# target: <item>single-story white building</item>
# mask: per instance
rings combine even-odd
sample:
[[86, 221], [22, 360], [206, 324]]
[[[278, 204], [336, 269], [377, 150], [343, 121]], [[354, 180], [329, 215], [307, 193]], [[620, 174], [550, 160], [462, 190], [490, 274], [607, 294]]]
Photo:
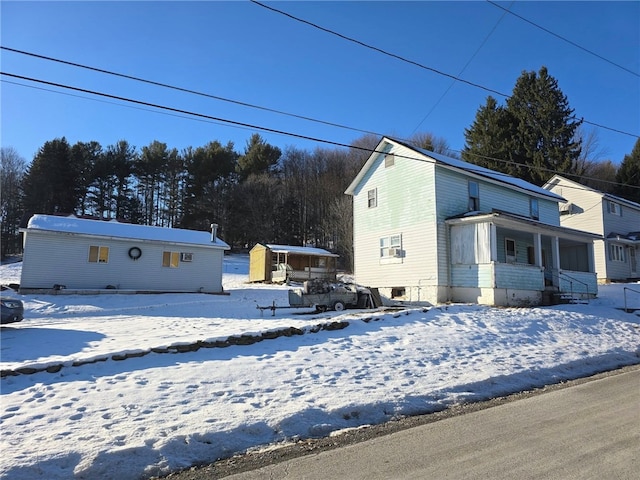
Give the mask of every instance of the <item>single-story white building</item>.
[[26, 228], [22, 229], [24, 250], [20, 289], [21, 293], [48, 290], [71, 293], [119, 292], [123, 291], [146, 292], [185, 292], [222, 293], [222, 268], [224, 252], [231, 247], [217, 237], [217, 226], [212, 224], [212, 231], [208, 232], [130, 224], [112, 220], [108, 221], [38, 214], [31, 217]]

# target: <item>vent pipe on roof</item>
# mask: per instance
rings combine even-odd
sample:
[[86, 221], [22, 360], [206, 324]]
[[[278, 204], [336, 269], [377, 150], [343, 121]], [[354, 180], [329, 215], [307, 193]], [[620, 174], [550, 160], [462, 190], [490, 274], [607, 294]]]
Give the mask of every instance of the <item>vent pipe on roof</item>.
[[212, 223], [211, 226], [211, 242], [214, 243], [216, 242], [216, 238], [217, 234], [218, 224]]

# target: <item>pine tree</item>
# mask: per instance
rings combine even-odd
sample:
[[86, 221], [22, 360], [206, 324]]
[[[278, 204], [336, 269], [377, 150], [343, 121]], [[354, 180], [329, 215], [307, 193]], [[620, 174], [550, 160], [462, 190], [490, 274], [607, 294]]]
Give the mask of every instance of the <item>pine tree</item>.
[[580, 142], [576, 140], [576, 130], [582, 122], [574, 120], [573, 111], [569, 106], [567, 98], [559, 88], [557, 80], [550, 76], [546, 68], [542, 67], [539, 72], [523, 72], [517, 81], [511, 97], [507, 99], [505, 108], [498, 106], [496, 101], [489, 96], [486, 106], [479, 108], [473, 125], [465, 131], [466, 143], [462, 156], [468, 161], [517, 176], [540, 186], [554, 173], [576, 173], [581, 150]]
[[620, 184], [616, 189], [615, 193], [619, 196], [640, 204], [640, 139], [638, 139], [635, 144], [631, 154], [625, 156], [616, 174], [616, 182]]

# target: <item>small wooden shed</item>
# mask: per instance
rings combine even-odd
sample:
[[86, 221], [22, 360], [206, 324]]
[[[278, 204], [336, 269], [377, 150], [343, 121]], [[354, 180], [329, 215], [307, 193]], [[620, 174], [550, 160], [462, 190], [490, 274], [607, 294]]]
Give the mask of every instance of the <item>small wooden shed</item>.
[[338, 255], [323, 249], [311, 247], [276, 245], [272, 244], [256, 244], [249, 253], [250, 257], [249, 282], [272, 282], [303, 281], [318, 278], [332, 280], [336, 279]]
[[217, 236], [217, 226], [213, 224], [211, 232], [130, 224], [121, 222], [79, 218], [72, 216], [33, 215], [23, 231], [24, 237], [24, 251], [20, 291], [26, 293], [49, 290], [61, 293], [173, 292], [222, 293], [222, 271], [224, 252], [230, 247]]

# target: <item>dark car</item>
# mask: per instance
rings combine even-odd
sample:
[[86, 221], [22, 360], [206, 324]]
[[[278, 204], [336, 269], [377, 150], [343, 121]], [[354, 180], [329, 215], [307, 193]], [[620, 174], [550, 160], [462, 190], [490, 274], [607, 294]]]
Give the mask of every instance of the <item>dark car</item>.
[[17, 299], [9, 298], [0, 298], [1, 312], [1, 324], [13, 323], [23, 321], [24, 310], [23, 302]]

